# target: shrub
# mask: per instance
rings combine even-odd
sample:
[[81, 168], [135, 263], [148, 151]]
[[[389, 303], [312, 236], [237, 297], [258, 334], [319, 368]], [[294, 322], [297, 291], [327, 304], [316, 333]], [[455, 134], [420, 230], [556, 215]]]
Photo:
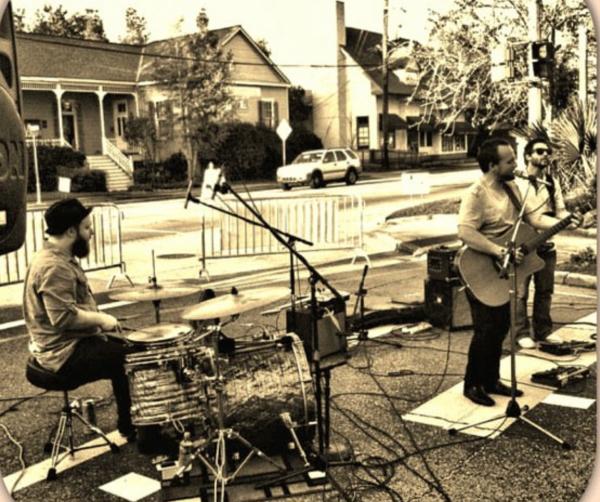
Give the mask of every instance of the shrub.
[[71, 179], [71, 192], [107, 192], [106, 176], [105, 172], [98, 170], [84, 170], [75, 174]]
[[224, 124], [220, 142], [215, 151], [215, 160], [217, 165], [221, 165], [225, 167], [228, 180], [237, 180], [242, 179], [247, 180], [256, 178], [260, 175], [262, 167], [266, 158], [266, 149], [263, 143], [265, 135], [260, 133], [257, 127], [248, 123], [231, 123]]
[[323, 145], [321, 139], [309, 130], [301, 126], [297, 126], [296, 125], [286, 142], [286, 162], [289, 163], [301, 153], [308, 150], [322, 149]]
[[176, 181], [187, 180], [188, 166], [187, 159], [181, 151], [172, 155], [163, 163], [162, 168], [163, 174], [167, 180]]
[[[40, 179], [40, 183], [42, 191], [55, 191], [57, 188], [57, 175], [59, 166], [63, 166], [65, 170], [65, 174], [81, 168], [84, 166], [86, 158], [84, 154], [67, 147], [54, 147], [41, 145], [37, 147], [38, 168]], [[29, 162], [28, 187], [28, 192], [35, 192], [35, 178], [33, 154], [33, 148], [28, 148]]]

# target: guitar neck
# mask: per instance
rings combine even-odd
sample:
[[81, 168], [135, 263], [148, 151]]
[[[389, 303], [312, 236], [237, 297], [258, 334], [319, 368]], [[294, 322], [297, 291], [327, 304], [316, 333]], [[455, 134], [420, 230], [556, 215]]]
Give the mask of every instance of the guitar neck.
[[565, 218], [554, 225], [548, 229], [544, 231], [534, 238], [525, 243], [523, 247], [529, 252], [535, 249], [542, 244], [547, 240], [557, 233], [566, 228], [571, 222], [572, 216], [570, 215]]

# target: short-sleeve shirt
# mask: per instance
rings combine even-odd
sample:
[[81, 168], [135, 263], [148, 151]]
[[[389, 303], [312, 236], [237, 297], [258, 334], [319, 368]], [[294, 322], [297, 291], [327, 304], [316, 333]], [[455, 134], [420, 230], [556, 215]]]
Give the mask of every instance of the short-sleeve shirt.
[[[509, 198], [506, 192], [498, 182], [482, 176], [468, 188], [461, 202], [458, 217], [458, 225], [470, 227], [478, 231], [488, 238], [501, 235], [513, 226], [518, 216], [518, 210]], [[506, 183], [513, 191], [520, 202], [521, 200], [520, 191], [513, 180]]]
[[98, 327], [74, 330], [69, 329], [69, 323], [76, 315], [77, 309], [92, 311], [98, 310], [83, 269], [72, 255], [46, 242], [43, 249], [35, 255], [27, 271], [24, 287], [23, 308], [24, 319], [30, 336], [29, 350], [41, 366], [51, 371], [58, 371], [71, 355], [81, 336], [90, 336], [99, 332]]

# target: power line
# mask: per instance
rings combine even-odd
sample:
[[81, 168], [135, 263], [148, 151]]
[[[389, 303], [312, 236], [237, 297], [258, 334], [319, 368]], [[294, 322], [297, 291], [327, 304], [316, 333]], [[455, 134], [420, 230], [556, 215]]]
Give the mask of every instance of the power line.
[[[271, 66], [270, 64], [257, 62], [232, 60], [214, 59], [208, 59], [155, 52], [148, 52], [144, 50], [128, 50], [124, 48], [111, 47], [110, 45], [102, 46], [85, 45], [77, 47], [104, 52], [108, 52], [133, 56], [192, 62], [200, 62], [212, 64], [232, 64], [242, 66]], [[355, 68], [376, 69], [381, 69], [383, 64], [314, 64], [284, 63], [280, 64], [274, 63], [272, 66], [283, 68], [300, 68], [323, 69]], [[73, 44], [65, 41], [57, 40], [45, 40], [42, 42], [66, 47], [73, 48]], [[83, 38], [82, 41], [87, 42]]]

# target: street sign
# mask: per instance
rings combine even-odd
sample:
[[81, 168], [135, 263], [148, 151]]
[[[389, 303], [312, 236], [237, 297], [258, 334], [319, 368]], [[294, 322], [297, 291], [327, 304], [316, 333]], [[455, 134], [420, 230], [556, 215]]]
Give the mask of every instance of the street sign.
[[279, 124], [276, 130], [277, 133], [281, 140], [285, 142], [291, 133], [292, 129], [290, 125], [286, 119], [282, 119]]

